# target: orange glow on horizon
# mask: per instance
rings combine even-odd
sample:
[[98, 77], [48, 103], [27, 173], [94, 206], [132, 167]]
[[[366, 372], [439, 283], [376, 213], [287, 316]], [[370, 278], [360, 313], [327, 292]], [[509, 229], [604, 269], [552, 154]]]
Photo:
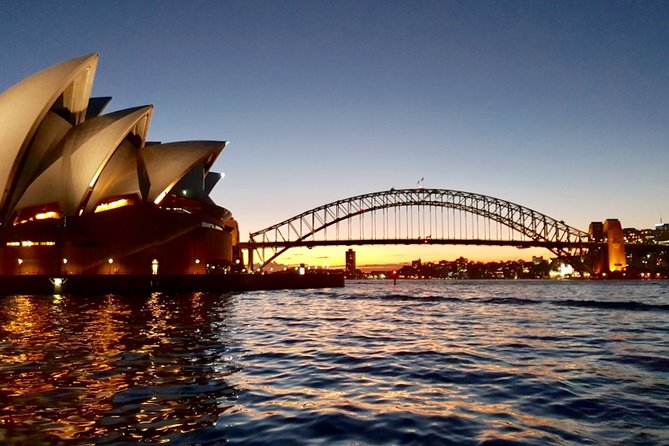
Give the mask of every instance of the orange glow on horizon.
[[290, 266], [297, 266], [302, 263], [317, 267], [322, 267], [326, 265], [330, 268], [341, 269], [345, 264], [345, 251], [351, 247], [356, 253], [356, 267], [365, 269], [374, 267], [410, 264], [412, 260], [420, 259], [424, 262], [437, 262], [441, 260], [451, 261], [463, 256], [469, 260], [483, 262], [513, 260], [531, 260], [533, 256], [543, 256], [546, 260], [554, 256], [549, 250], [542, 248], [519, 249], [514, 247], [462, 246], [452, 245], [426, 245], [382, 246], [347, 246], [307, 248], [292, 248], [282, 255], [275, 259], [275, 263]]

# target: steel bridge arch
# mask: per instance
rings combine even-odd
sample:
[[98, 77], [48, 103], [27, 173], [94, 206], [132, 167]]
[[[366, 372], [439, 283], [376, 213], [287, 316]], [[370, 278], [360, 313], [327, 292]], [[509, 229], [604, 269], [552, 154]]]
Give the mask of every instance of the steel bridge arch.
[[[252, 269], [252, 259], [254, 250], [261, 260], [260, 270], [293, 246], [305, 246], [361, 244], [361, 240], [353, 240], [349, 231], [348, 237], [340, 238], [338, 232], [335, 240], [327, 240], [327, 229], [344, 221], [392, 208], [415, 207], [445, 208], [476, 215], [501, 224], [521, 237], [505, 240], [504, 244], [522, 243], [528, 246], [540, 246], [548, 249], [559, 257], [572, 258], [578, 253], [582, 254], [583, 248], [591, 244], [588, 233], [572, 227], [547, 215], [509, 201], [481, 194], [447, 189], [394, 189], [355, 196], [343, 199], [314, 208], [259, 231], [249, 234], [249, 243], [243, 244], [249, 251], [249, 264]], [[401, 241], [405, 244], [428, 242], [422, 238], [406, 238]], [[481, 244], [501, 244], [499, 240], [485, 239]], [[264, 249], [270, 249], [271, 255], [266, 259], [264, 253]], [[386, 238], [365, 241], [383, 243]], [[315, 240], [316, 235], [322, 235], [324, 240]], [[446, 243], [445, 239], [436, 243]]]

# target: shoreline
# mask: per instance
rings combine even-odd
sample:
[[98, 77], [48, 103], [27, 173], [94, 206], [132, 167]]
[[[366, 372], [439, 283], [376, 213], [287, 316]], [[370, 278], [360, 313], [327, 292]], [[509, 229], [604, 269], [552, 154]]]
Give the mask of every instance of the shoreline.
[[288, 289], [333, 288], [344, 286], [344, 274], [318, 274], [296, 275], [279, 274], [273, 275], [246, 274], [174, 275], [114, 275], [72, 275], [57, 278], [43, 275], [0, 276], [0, 295], [36, 294], [40, 295], [69, 294], [83, 295], [90, 294], [172, 292], [221, 291], [247, 291]]

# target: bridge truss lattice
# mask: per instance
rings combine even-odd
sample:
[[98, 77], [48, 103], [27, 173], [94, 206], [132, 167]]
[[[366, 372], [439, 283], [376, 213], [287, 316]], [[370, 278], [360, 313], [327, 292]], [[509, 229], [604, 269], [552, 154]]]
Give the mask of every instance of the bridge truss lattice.
[[487, 245], [547, 248], [559, 257], [572, 260], [583, 256], [586, 249], [591, 245], [588, 234], [542, 213], [508, 201], [480, 194], [446, 189], [392, 189], [346, 198], [314, 208], [262, 230], [250, 234], [248, 243], [241, 246], [249, 250], [249, 263], [252, 268], [254, 258], [258, 259], [261, 269], [292, 247], [307, 247], [337, 245], [397, 244], [442, 244]]

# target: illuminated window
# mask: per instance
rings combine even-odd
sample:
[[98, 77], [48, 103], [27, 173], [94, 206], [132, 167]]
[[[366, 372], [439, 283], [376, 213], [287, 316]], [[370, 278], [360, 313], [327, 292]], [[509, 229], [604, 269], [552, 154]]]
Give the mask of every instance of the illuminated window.
[[60, 214], [58, 212], [54, 211], [47, 211], [49, 212], [44, 212], [36, 214], [35, 217], [36, 220], [55, 219], [60, 218]]
[[223, 228], [217, 225], [210, 223], [206, 222], [202, 222], [200, 227], [207, 228], [222, 231], [223, 231]]
[[43, 220], [54, 219], [59, 219], [61, 216], [60, 212], [52, 206], [48, 206], [50, 207], [46, 209], [42, 207], [40, 208], [34, 208], [36, 207], [22, 209], [18, 214], [15, 219], [13, 223], [14, 226], [31, 222]]
[[127, 206], [132, 203], [126, 198], [121, 199], [106, 203], [101, 203], [95, 208], [94, 213], [104, 212], [107, 211]]
[[23, 240], [25, 241], [18, 241], [6, 242], [6, 246], [11, 247], [22, 247], [45, 246], [55, 246], [55, 241], [44, 241], [36, 242], [28, 240]]
[[192, 213], [188, 210], [180, 207], [166, 207], [165, 210], [177, 212], [182, 213], [190, 214]]

